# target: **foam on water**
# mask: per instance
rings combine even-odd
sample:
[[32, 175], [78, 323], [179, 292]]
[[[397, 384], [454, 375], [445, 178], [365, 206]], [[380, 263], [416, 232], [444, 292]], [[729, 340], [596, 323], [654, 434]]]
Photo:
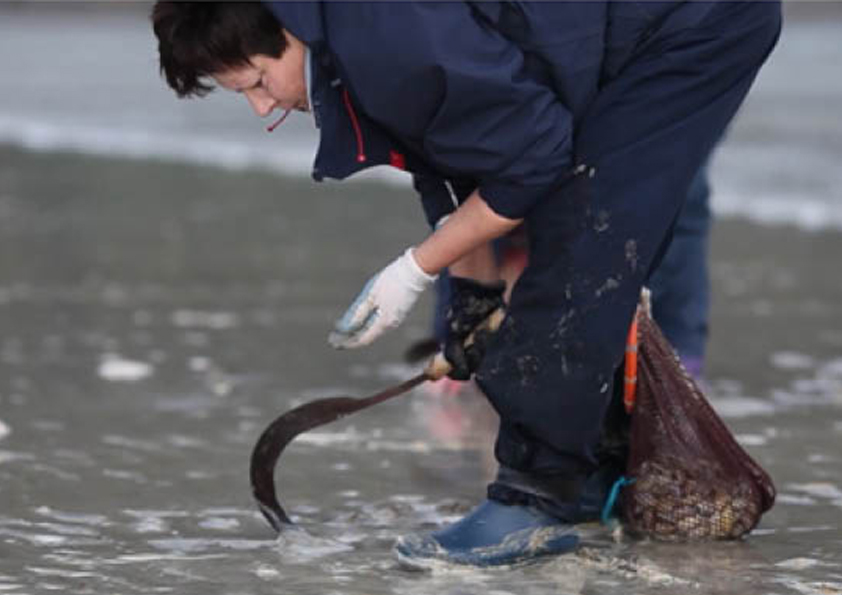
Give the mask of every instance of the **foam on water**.
[[82, 547], [100, 544], [100, 540], [87, 538], [73, 538], [69, 536], [53, 534], [54, 533], [38, 533], [26, 531], [10, 529], [4, 527], [0, 527], [0, 535], [27, 542], [32, 546], [52, 548], [61, 546], [64, 547]]
[[188, 363], [188, 367], [191, 371], [196, 372], [205, 372], [209, 370], [211, 366], [211, 362], [208, 357], [198, 356], [194, 356], [189, 359]]
[[123, 513], [133, 519], [130, 523], [131, 530], [139, 534], [160, 533], [165, 533], [172, 530], [172, 521], [189, 517], [188, 513], [181, 511], [129, 510], [125, 510]]
[[433, 444], [428, 441], [418, 439], [412, 440], [390, 440], [377, 437], [383, 434], [380, 430], [364, 433], [352, 427], [335, 432], [325, 431], [311, 431], [296, 437], [296, 444], [312, 446], [322, 448], [331, 448], [339, 445], [343, 445], [363, 449], [367, 451], [430, 453], [437, 448], [445, 447], [448, 445]]
[[117, 128], [110, 124], [101, 126], [94, 124], [82, 125], [52, 121], [42, 116], [34, 120], [19, 119], [0, 115], [0, 142], [15, 145], [31, 151], [72, 151], [98, 156], [149, 159], [179, 163], [186, 162], [237, 171], [248, 169], [261, 169], [287, 175], [301, 176], [309, 173], [314, 153], [306, 143], [299, 142], [276, 146], [268, 153], [263, 147], [234, 140], [222, 140], [209, 134], [172, 135], [162, 130], [147, 129]]
[[115, 382], [136, 382], [150, 377], [154, 372], [154, 366], [146, 362], [128, 359], [117, 354], [109, 353], [102, 356], [103, 358], [97, 369], [97, 374], [104, 380]]
[[151, 540], [147, 543], [154, 548], [178, 554], [191, 554], [205, 552], [209, 550], [216, 551], [222, 550], [245, 551], [250, 551], [262, 549], [273, 546], [273, 542], [267, 540], [223, 538], [172, 538]]
[[326, 447], [343, 444], [357, 443], [363, 440], [364, 436], [353, 427], [348, 428], [338, 432], [320, 431], [311, 431], [301, 435], [296, 438], [296, 443], [322, 447]]
[[[589, 582], [593, 581], [594, 575], [626, 581], [625, 588], [629, 586], [627, 581], [637, 581], [649, 586], [698, 588], [702, 586], [698, 582], [678, 576], [652, 562], [641, 558], [636, 559], [602, 548], [582, 547], [572, 554], [544, 560], [536, 570], [550, 584], [552, 593], [581, 593]], [[505, 590], [501, 583], [507, 582], [507, 575], [526, 569], [522, 564], [485, 569], [449, 563], [438, 559], [408, 560], [399, 558], [399, 562], [409, 570], [422, 570], [430, 575], [428, 580], [434, 584], [445, 580], [449, 585], [464, 580], [482, 588], [483, 593], [521, 593], [523, 585], [511, 585], [514, 591]], [[410, 588], [401, 592], [414, 593], [428, 593], [436, 591], [425, 583], [426, 589]], [[401, 584], [402, 588], [409, 586]]]
[[75, 536], [96, 537], [100, 534], [98, 530], [90, 527], [55, 523], [31, 523], [23, 521], [12, 521], [6, 524], [8, 526], [19, 526], [35, 528], [41, 530], [48, 531], [60, 536]]
[[35, 459], [35, 456], [30, 453], [18, 452], [11, 451], [5, 450], [0, 450], [0, 464], [18, 461], [31, 461]]
[[[597, 569], [616, 574], [627, 579], [638, 579], [653, 585], [670, 586], [687, 586], [695, 589], [701, 586], [697, 582], [676, 576], [653, 562], [643, 559], [634, 560], [619, 556], [606, 555], [598, 550], [583, 548], [576, 555], [575, 562], [583, 566]], [[569, 565], [571, 560], [561, 560]]]
[[174, 326], [184, 328], [205, 328], [213, 330], [223, 330], [237, 327], [240, 323], [238, 314], [230, 312], [213, 312], [181, 309], [174, 312], [170, 318]]
[[132, 438], [116, 435], [104, 435], [101, 440], [105, 444], [115, 446], [125, 449], [132, 450], [136, 450], [149, 453], [160, 452], [164, 449], [164, 446], [155, 441]]
[[101, 560], [102, 563], [115, 565], [128, 564], [145, 564], [150, 562], [171, 561], [185, 561], [208, 560], [225, 558], [225, 554], [186, 555], [182, 554], [150, 553], [141, 553], [139, 554], [125, 554], [112, 559]]
[[748, 188], [738, 190], [730, 188], [723, 182], [718, 182], [712, 201], [713, 210], [717, 215], [729, 217], [741, 217], [764, 225], [794, 225], [806, 231], [820, 231], [830, 229], [842, 229], [842, 209], [839, 204], [841, 197], [830, 195], [813, 195], [806, 191], [800, 191], [752, 194]]
[[768, 438], [765, 436], [754, 434], [739, 434], [735, 436], [736, 440], [743, 446], [762, 446], [768, 444]]
[[107, 517], [102, 515], [78, 513], [62, 511], [58, 511], [46, 506], [41, 506], [35, 509], [36, 513], [42, 516], [59, 521], [67, 523], [75, 523], [85, 525], [104, 527], [110, 524]]
[[800, 557], [798, 558], [793, 558], [779, 562], [775, 564], [776, 567], [799, 570], [825, 565], [819, 560], [810, 558]]
[[793, 409], [797, 409], [819, 405], [842, 405], [842, 358], [833, 358], [823, 361], [819, 358], [789, 351], [774, 353], [770, 358], [772, 367], [793, 374], [789, 385], [770, 389], [769, 397], [761, 398], [745, 395], [742, 386], [736, 382], [725, 380], [717, 380], [706, 392], [711, 404], [722, 417], [736, 419], [757, 416], [767, 416]]
[[155, 517], [151, 518], [143, 518], [139, 520], [131, 526], [133, 531], [140, 534], [151, 533], [163, 533], [169, 530], [170, 524], [163, 519]]
[[352, 545], [327, 537], [315, 536], [300, 528], [284, 530], [276, 539], [275, 546], [282, 561], [293, 564], [308, 563], [343, 552], [348, 552], [354, 549]]
[[842, 582], [806, 581], [794, 577], [786, 576], [775, 578], [776, 582], [803, 595], [838, 595], [842, 594]]
[[149, 482], [149, 478], [141, 472], [123, 469], [114, 469], [106, 468], [102, 470], [102, 475], [107, 478], [130, 482], [141, 484], [145, 484]]
[[783, 493], [778, 493], [776, 497], [776, 504], [781, 505], [812, 506], [816, 504], [816, 500], [808, 496], [802, 496]]
[[279, 578], [283, 575], [276, 567], [265, 564], [258, 564], [254, 569], [254, 573], [260, 578], [266, 580]]
[[790, 489], [808, 494], [808, 495], [820, 498], [842, 501], [842, 490], [837, 486], [828, 482], [811, 482], [802, 484], [789, 484], [786, 486]]
[[713, 396], [710, 399], [712, 405], [720, 416], [727, 418], [739, 418], [762, 415], [772, 415], [776, 410], [775, 405], [764, 399], [745, 396], [727, 396], [723, 397]]
[[772, 365], [780, 369], [787, 370], [800, 370], [813, 369], [816, 364], [814, 358], [808, 355], [796, 352], [786, 351], [782, 351], [772, 354]]
[[176, 435], [171, 435], [166, 437], [167, 443], [179, 449], [190, 448], [202, 449], [207, 447], [209, 443], [205, 439], [192, 436]]
[[218, 517], [216, 518], [210, 518], [203, 520], [199, 523], [199, 527], [204, 529], [230, 531], [239, 529], [241, 525], [237, 519]]
[[55, 576], [63, 578], [70, 578], [74, 579], [95, 577], [100, 575], [95, 573], [86, 571], [72, 571], [62, 568], [48, 568], [33, 566], [27, 566], [25, 570], [40, 576]]

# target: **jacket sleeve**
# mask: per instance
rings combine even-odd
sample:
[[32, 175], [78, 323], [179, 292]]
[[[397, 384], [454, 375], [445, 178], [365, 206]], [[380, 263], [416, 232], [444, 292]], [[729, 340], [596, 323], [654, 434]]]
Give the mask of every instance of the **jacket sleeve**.
[[477, 188], [474, 181], [465, 179], [449, 180], [436, 176], [425, 174], [413, 174], [413, 186], [420, 196], [423, 208], [428, 222], [431, 228], [435, 228], [441, 219], [450, 214]]
[[476, 17], [468, 5], [455, 2], [374, 2], [370, 3], [329, 3], [326, 11], [329, 42], [349, 88], [366, 114], [396, 135], [422, 147], [426, 157], [440, 170], [475, 179], [482, 197], [496, 213], [509, 218], [521, 218], [571, 169], [571, 150], [572, 118], [549, 85], [528, 74], [521, 49]]
[[413, 174], [413, 187], [419, 195], [426, 218], [430, 227], [434, 229], [438, 222], [445, 216], [453, 212], [456, 207], [452, 196], [446, 184], [445, 180], [439, 177], [423, 174]]

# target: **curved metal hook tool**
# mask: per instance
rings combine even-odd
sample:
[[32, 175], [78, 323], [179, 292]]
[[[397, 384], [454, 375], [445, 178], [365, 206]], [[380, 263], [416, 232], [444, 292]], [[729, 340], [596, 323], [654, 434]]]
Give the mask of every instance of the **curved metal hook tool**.
[[[286, 446], [301, 433], [337, 420], [358, 411], [405, 393], [414, 387], [428, 380], [437, 380], [445, 376], [452, 368], [440, 352], [430, 362], [424, 371], [411, 379], [365, 398], [342, 396], [315, 400], [292, 409], [280, 415], [264, 430], [252, 450], [250, 464], [250, 477], [252, 492], [260, 510], [271, 526], [279, 533], [287, 525], [293, 524], [278, 501], [274, 480], [275, 467]], [[489, 316], [480, 328], [494, 332], [499, 327], [504, 317], [504, 310], [498, 309]], [[473, 341], [472, 336], [466, 341], [466, 345]]]

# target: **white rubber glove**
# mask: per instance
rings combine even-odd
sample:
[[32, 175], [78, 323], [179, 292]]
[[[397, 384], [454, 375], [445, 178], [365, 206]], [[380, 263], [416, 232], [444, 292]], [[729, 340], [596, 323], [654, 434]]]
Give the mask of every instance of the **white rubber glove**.
[[412, 255], [413, 249], [409, 248], [403, 254], [374, 276], [368, 280], [361, 292], [342, 317], [337, 322], [327, 341], [334, 347], [340, 349], [353, 348], [368, 345], [386, 331], [397, 326], [403, 321], [421, 293], [436, 280], [437, 276], [428, 275], [419, 266]]

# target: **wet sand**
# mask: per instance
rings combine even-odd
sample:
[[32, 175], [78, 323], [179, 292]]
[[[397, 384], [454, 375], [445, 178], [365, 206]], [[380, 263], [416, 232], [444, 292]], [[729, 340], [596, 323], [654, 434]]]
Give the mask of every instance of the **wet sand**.
[[[443, 570], [428, 576], [408, 573], [396, 567], [389, 550], [396, 534], [441, 523], [466, 509], [483, 494], [482, 405], [465, 395], [455, 405], [422, 391], [305, 438], [285, 455], [283, 501], [309, 531], [276, 542], [250, 502], [246, 471], [249, 449], [270, 417], [305, 399], [340, 393], [365, 394], [408, 376], [413, 370], [400, 361], [404, 346], [427, 333], [429, 296], [402, 328], [367, 351], [337, 353], [324, 343], [331, 324], [369, 275], [426, 232], [420, 208], [410, 190], [368, 183], [318, 185], [259, 172], [233, 172], [154, 162], [111, 160], [64, 154], [33, 154], [0, 147], [0, 582], [4, 593], [45, 593], [57, 589], [78, 593], [443, 593], [649, 593], [653, 592], [842, 593], [842, 475], [838, 445], [842, 431], [842, 232], [805, 233], [789, 226], [764, 227], [731, 218], [716, 223], [712, 256], [714, 295], [708, 381], [712, 400], [745, 447], [772, 473], [782, 496], [746, 543], [679, 546], [613, 540], [609, 530], [595, 528], [583, 555], [529, 567], [497, 572]], [[428, 425], [444, 408], [452, 428], [445, 436]]]

